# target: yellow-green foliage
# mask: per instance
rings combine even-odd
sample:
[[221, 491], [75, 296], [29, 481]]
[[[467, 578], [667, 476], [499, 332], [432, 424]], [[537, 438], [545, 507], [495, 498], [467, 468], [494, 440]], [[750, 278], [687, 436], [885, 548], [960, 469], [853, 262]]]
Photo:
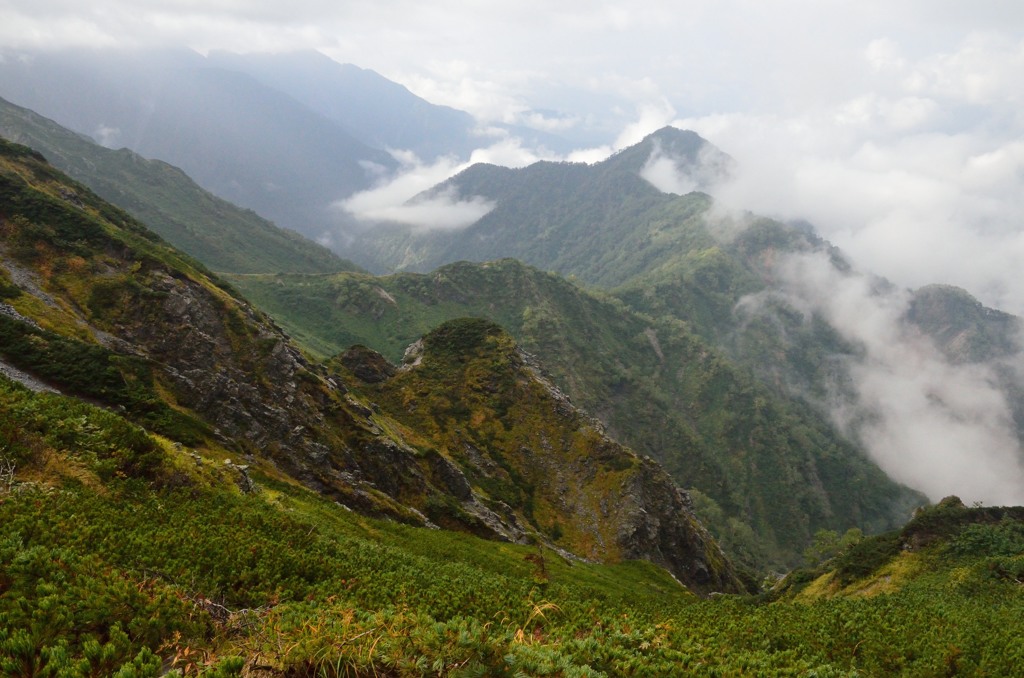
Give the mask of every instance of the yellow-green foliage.
[[124, 212], [101, 200], [90, 191], [49, 166], [41, 157], [22, 147], [0, 139], [0, 199], [4, 202], [6, 213], [2, 227], [4, 236], [10, 243], [10, 253], [17, 259], [32, 267], [47, 286], [85, 306], [95, 281], [120, 274], [133, 274], [164, 265], [202, 285], [218, 297], [227, 298], [223, 287], [215, 282], [201, 265], [163, 242], [159, 237]]
[[927, 565], [927, 559], [923, 559], [919, 553], [904, 552], [867, 576], [843, 586], [838, 580], [834, 571], [825, 572], [796, 594], [795, 600], [805, 602], [836, 596], [870, 596], [894, 593], [913, 580]]
[[[525, 524], [573, 552], [587, 557], [615, 561], [621, 557], [617, 536], [623, 488], [636, 470], [639, 462], [632, 453], [603, 437], [600, 432], [538, 378], [525, 364], [512, 338], [495, 324], [478, 318], [450, 321], [424, 337], [424, 347], [418, 363], [377, 386], [366, 386], [367, 394], [406, 429], [417, 433], [409, 442], [437, 450], [462, 466], [471, 484], [484, 497], [510, 505]], [[446, 512], [458, 514], [458, 504], [425, 506], [429, 516], [445, 525]]]

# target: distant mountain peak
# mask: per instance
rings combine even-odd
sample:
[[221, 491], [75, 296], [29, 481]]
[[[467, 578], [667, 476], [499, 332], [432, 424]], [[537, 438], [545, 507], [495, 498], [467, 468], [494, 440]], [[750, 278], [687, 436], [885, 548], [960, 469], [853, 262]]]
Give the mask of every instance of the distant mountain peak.
[[683, 142], [698, 145], [702, 145], [710, 143], [694, 131], [675, 127], [667, 125], [647, 135], [641, 143], [651, 140], [659, 140], [664, 142], [677, 143]]
[[603, 162], [602, 166], [620, 171], [628, 171], [639, 175], [663, 192], [683, 194], [695, 191], [708, 191], [716, 185], [729, 178], [735, 166], [733, 158], [693, 131], [665, 126], [648, 135], [638, 143], [620, 151]]
[[985, 306], [964, 289], [951, 285], [931, 284], [914, 291], [904, 318], [932, 339], [946, 358], [955, 363], [983, 362], [1012, 356], [1020, 352], [1020, 339], [1024, 326], [1020, 318]]

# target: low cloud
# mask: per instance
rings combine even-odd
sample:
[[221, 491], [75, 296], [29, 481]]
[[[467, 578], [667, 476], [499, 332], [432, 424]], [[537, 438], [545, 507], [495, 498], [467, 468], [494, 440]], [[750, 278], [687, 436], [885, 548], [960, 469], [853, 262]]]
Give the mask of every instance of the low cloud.
[[637, 115], [635, 120], [624, 128], [614, 142], [614, 149], [619, 150], [637, 144], [645, 137], [656, 130], [669, 125], [676, 115], [676, 111], [667, 100], [660, 98], [648, 103], [643, 104], [637, 107]]
[[640, 176], [662, 192], [683, 195], [695, 191], [711, 191], [729, 179], [733, 170], [731, 158], [711, 144], [705, 144], [695, 159], [675, 157], [666, 153], [656, 138], [651, 154], [640, 172]]
[[415, 71], [391, 74], [394, 79], [401, 82], [419, 96], [435, 104], [444, 105], [468, 112], [478, 120], [511, 124], [519, 123], [521, 116], [529, 112], [530, 106], [510, 91], [509, 83], [525, 83], [533, 76], [529, 73], [503, 72], [501, 82], [494, 79], [492, 74], [478, 64], [459, 59], [442, 61], [430, 60], [418, 65]]
[[650, 157], [640, 172], [640, 176], [662, 192], [683, 195], [697, 189], [697, 181], [687, 172], [680, 168], [675, 159], [656, 151]]
[[94, 132], [93, 137], [99, 144], [107, 148], [117, 148], [121, 137], [121, 129], [101, 124]]
[[509, 135], [503, 130], [497, 135], [501, 139], [487, 147], [475, 149], [471, 154], [468, 162], [458, 170], [477, 163], [487, 163], [512, 168], [521, 168], [542, 160], [556, 160], [560, 159], [557, 155], [543, 148], [534, 149], [524, 146], [520, 139]]
[[389, 151], [400, 164], [400, 170], [395, 176], [384, 178], [374, 188], [359, 192], [333, 205], [363, 224], [389, 223], [407, 226], [416, 231], [441, 230], [456, 230], [467, 227], [487, 214], [494, 206], [493, 202], [479, 196], [460, 198], [451, 191], [442, 191], [425, 198], [422, 194], [475, 163], [487, 163], [510, 167], [523, 167], [545, 158], [545, 150], [537, 151], [524, 147], [521, 141], [499, 130], [481, 130], [481, 136], [504, 137], [486, 147], [474, 150], [467, 162], [461, 162], [452, 157], [444, 157], [431, 164], [424, 164], [413, 152], [396, 150]]
[[[633, 120], [625, 126], [612, 143], [589, 148], [582, 148], [569, 153], [565, 159], [571, 162], [597, 163], [606, 159], [616, 152], [638, 143], [651, 133], [669, 124], [676, 114], [674, 108], [664, 99], [659, 97], [649, 102], [637, 105], [634, 114]], [[665, 168], [661, 172], [657, 172], [660, 176]]]
[[1024, 77], [1024, 42], [970, 37], [954, 50], [916, 59], [904, 55], [894, 41], [873, 41], [864, 51], [865, 66], [874, 73], [874, 91], [829, 104], [820, 104], [790, 115], [779, 113], [732, 113], [677, 119], [674, 125], [695, 130], [738, 160], [735, 181], [716, 189], [714, 195], [723, 205], [786, 219], [804, 218], [861, 266], [911, 288], [939, 281], [964, 287], [987, 304], [1019, 315], [1024, 314], [1024, 235], [1019, 226], [1024, 222], [1024, 99], [1018, 84]]
[[451, 177], [468, 166], [450, 157], [442, 158], [431, 165], [422, 163], [416, 155], [408, 151], [391, 151], [393, 157], [400, 162], [401, 169], [396, 176], [383, 180], [377, 187], [354, 194], [334, 205], [362, 223], [383, 223], [401, 224], [419, 231], [443, 229], [454, 230], [466, 227], [479, 219], [493, 208], [493, 204], [479, 197], [461, 200], [449, 192], [441, 192], [426, 198], [413, 198]]
[[[1011, 411], [992, 365], [949, 363], [930, 341], [902, 320], [910, 298], [904, 290], [879, 291], [876, 278], [838, 271], [825, 254], [793, 255], [776, 266], [780, 292], [795, 309], [821, 314], [848, 341], [860, 349], [859, 357], [846, 357], [852, 392], [829, 403], [836, 424], [862, 442], [875, 462], [894, 479], [926, 493], [933, 501], [955, 493], [967, 502], [978, 501], [989, 504], [1024, 504], [1024, 453], [1015, 431]], [[758, 300], [751, 297], [743, 301], [747, 307], [758, 304]]]
[[428, 198], [417, 199], [398, 205], [384, 205], [374, 208], [364, 209], [356, 214], [363, 221], [387, 222], [409, 225], [416, 232], [435, 230], [457, 230], [467, 227], [481, 218], [494, 208], [494, 203], [479, 197], [474, 197], [467, 200], [459, 200], [449, 191], [443, 191]]
[[580, 149], [573, 151], [567, 155], [566, 160], [570, 162], [576, 162], [589, 164], [593, 164], [604, 160], [617, 150], [610, 146], [605, 145], [591, 148]]

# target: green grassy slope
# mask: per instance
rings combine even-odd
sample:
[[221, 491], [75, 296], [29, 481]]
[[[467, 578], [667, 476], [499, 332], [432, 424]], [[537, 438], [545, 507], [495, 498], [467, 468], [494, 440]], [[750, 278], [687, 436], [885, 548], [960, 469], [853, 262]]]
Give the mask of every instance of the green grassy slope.
[[88, 186], [99, 195], [130, 213], [172, 244], [217, 271], [245, 273], [256, 272], [323, 273], [357, 269], [354, 265], [339, 258], [331, 252], [294, 232], [279, 228], [251, 211], [239, 208], [202, 189], [178, 168], [157, 160], [148, 160], [126, 149], [116, 151], [105, 148], [30, 111], [0, 99], [0, 135], [38, 150], [54, 165]]
[[[138, 661], [154, 675], [153, 652], [187, 670], [226, 655], [239, 655], [272, 666], [314, 672], [319, 667], [411, 669], [483, 662], [501, 666], [509, 649], [529, 666], [530, 646], [553, 619], [563, 638], [590, 624], [594, 615], [612, 617], [619, 611], [668, 608], [691, 601], [692, 597], [661, 569], [638, 563], [607, 567], [569, 561], [545, 548], [496, 543], [444, 531], [411, 528], [358, 516], [297, 486], [253, 473], [260, 491], [246, 495], [236, 487], [237, 471], [221, 462], [153, 438], [116, 415], [54, 395], [38, 395], [0, 379], [0, 463], [16, 472], [0, 478], [0, 511], [5, 529], [0, 545], [0, 669], [6, 675], [48, 675], [63, 667], [67, 675], [112, 675], [122, 662]], [[572, 663], [571, 655], [548, 650], [543, 659]], [[516, 653], [516, 636], [528, 638]]]
[[0, 378], [0, 576], [0, 672], [5, 675], [120, 676], [194, 675], [219, 676], [529, 676], [1018, 675], [1024, 663], [1019, 637], [1024, 628], [1020, 511], [973, 515], [969, 508], [901, 534], [927, 535], [911, 551], [884, 549], [897, 564], [861, 555], [853, 562], [868, 562], [846, 589], [820, 594], [827, 586], [759, 599], [731, 597], [697, 600], [658, 569], [643, 563], [601, 566], [569, 561], [543, 548], [511, 545], [360, 517], [293, 484], [250, 472], [257, 491], [241, 493], [236, 468], [157, 439], [112, 413], [59, 396], [33, 394]]

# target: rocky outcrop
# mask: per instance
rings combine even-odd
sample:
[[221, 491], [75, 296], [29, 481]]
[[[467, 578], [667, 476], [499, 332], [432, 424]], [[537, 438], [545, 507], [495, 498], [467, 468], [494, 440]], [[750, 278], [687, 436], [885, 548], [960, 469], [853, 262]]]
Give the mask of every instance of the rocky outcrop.
[[393, 376], [397, 369], [380, 354], [364, 346], [356, 345], [343, 352], [339, 357], [340, 362], [355, 376], [362, 381], [369, 383], [379, 383]]
[[308, 433], [323, 420], [309, 390], [300, 386], [303, 374], [312, 375], [310, 366], [282, 335], [243, 303], [221, 296], [199, 282], [157, 267], [135, 278], [149, 294], [160, 300], [160, 304], [133, 304], [127, 307], [116, 322], [105, 328], [163, 367], [178, 403], [202, 415], [226, 439], [239, 438], [250, 441], [255, 449], [265, 449], [273, 443], [286, 443], [296, 454], [304, 451], [314, 440]]
[[[501, 328], [485, 320], [465, 319], [445, 323], [407, 351], [404, 364], [391, 378], [371, 381], [365, 393], [397, 420], [427, 439], [420, 445], [430, 445], [419, 466], [459, 504], [449, 503], [450, 512], [479, 517], [478, 527], [503, 538], [519, 541], [526, 535], [581, 558], [603, 561], [645, 559], [664, 567], [690, 588], [699, 592], [739, 591], [742, 587], [729, 561], [692, 512], [689, 498], [653, 460], [641, 458], [607, 436], [598, 422], [577, 409], [568, 397], [545, 379], [535, 360], [521, 351]], [[380, 361], [361, 352], [360, 361], [339, 361], [361, 370]], [[445, 513], [431, 514], [431, 519], [443, 523]]]
[[700, 591], [738, 591], [741, 587], [736, 574], [724, 553], [694, 514], [689, 495], [675, 485], [670, 476], [654, 460], [643, 458], [639, 471], [623, 486], [623, 496], [619, 511], [618, 543], [625, 557], [632, 559], [644, 559], [662, 566], [693, 589]]

